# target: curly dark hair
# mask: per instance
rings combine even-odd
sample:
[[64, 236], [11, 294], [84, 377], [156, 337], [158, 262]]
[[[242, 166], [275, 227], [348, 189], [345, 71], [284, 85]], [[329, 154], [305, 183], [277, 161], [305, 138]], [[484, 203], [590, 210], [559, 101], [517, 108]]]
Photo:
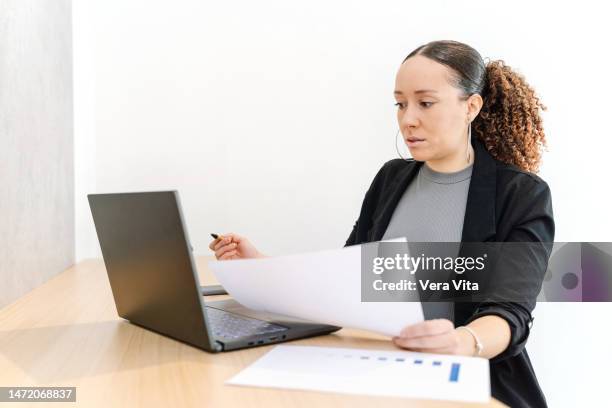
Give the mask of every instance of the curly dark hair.
[[537, 173], [541, 162], [542, 151], [547, 145], [540, 112], [547, 109], [540, 101], [533, 88], [528, 84], [523, 76], [512, 69], [501, 60], [490, 61], [486, 66], [481, 56], [474, 48], [460, 42], [447, 40], [430, 42], [415, 49], [403, 61], [415, 55], [424, 56], [451, 68], [454, 74], [455, 84], [466, 98], [475, 93], [483, 97], [483, 106], [472, 124], [472, 133], [483, 142], [493, 157], [502, 162], [514, 165], [526, 171]]

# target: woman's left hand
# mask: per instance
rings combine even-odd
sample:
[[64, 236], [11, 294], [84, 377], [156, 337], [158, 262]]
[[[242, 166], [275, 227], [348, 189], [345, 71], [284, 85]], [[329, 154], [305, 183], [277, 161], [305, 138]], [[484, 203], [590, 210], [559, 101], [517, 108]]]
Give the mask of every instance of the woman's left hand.
[[434, 319], [425, 321], [405, 327], [397, 337], [393, 337], [394, 344], [400, 347], [413, 351], [431, 353], [462, 355], [473, 355], [475, 345], [475, 341], [471, 335], [463, 330], [456, 330], [453, 323], [447, 319]]

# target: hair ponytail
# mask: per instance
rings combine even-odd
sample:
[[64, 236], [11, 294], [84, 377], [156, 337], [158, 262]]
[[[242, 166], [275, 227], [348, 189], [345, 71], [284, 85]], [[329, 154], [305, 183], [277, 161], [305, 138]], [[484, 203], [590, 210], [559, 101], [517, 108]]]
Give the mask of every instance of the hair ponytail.
[[501, 60], [489, 62], [486, 66], [480, 54], [470, 46], [456, 41], [434, 41], [421, 46], [410, 53], [403, 61], [415, 55], [422, 55], [451, 68], [455, 75], [455, 86], [461, 90], [464, 96], [475, 94], [481, 95], [484, 101], [482, 109], [472, 123], [472, 134], [484, 143], [487, 149], [497, 160], [514, 165], [526, 171], [537, 172], [541, 161], [542, 149], [546, 147], [546, 140], [539, 111], [546, 109], [522, 75], [514, 71]]
[[541, 150], [546, 147], [546, 140], [539, 111], [547, 109], [540, 101], [532, 87], [527, 83], [523, 76], [514, 71], [501, 60], [489, 62], [486, 66], [486, 73], [485, 84], [482, 95], [484, 103], [479, 115], [475, 118], [472, 124], [472, 131], [485, 145], [493, 157], [505, 163], [513, 164], [526, 171], [537, 172], [541, 161]]

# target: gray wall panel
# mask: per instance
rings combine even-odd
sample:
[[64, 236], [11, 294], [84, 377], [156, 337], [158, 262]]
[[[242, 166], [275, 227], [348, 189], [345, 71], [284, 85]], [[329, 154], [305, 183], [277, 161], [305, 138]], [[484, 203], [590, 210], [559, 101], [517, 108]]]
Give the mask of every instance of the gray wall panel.
[[71, 4], [69, 0], [0, 0], [0, 307], [13, 301], [74, 263], [74, 182], [73, 149]]

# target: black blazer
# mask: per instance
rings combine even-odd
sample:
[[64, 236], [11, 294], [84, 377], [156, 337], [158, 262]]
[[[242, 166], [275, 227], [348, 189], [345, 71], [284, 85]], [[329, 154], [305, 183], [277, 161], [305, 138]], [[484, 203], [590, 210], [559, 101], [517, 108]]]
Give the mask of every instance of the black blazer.
[[[533, 174], [499, 161], [492, 157], [482, 142], [474, 138], [472, 142], [475, 154], [466, 207], [462, 236], [462, 242], [536, 242], [553, 243], [555, 230], [550, 189], [545, 181]], [[477, 318], [486, 315], [497, 315], [507, 320], [511, 329], [511, 339], [508, 348], [490, 361], [491, 387], [493, 396], [512, 407], [546, 407], [546, 400], [540, 388], [525, 347], [533, 319], [531, 314], [536, 304], [535, 296], [522, 303], [505, 302], [476, 303], [455, 302], [455, 326], [464, 325]], [[400, 198], [417, 173], [423, 161], [395, 159], [386, 163], [378, 172], [364, 198], [359, 217], [345, 245], [352, 245], [381, 240]], [[540, 284], [546, 271], [550, 250], [536, 257], [534, 261]]]

